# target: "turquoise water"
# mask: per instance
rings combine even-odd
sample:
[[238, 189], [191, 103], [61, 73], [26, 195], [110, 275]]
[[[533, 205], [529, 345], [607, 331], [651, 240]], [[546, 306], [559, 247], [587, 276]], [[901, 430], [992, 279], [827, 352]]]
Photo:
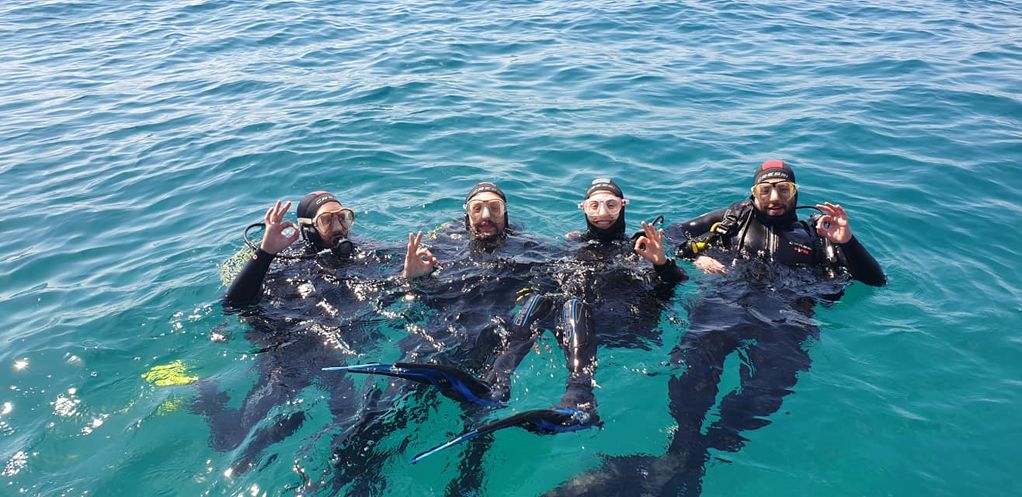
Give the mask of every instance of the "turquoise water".
[[[855, 284], [841, 302], [816, 314], [823, 335], [810, 351], [814, 363], [764, 429], [748, 432], [746, 448], [708, 463], [702, 495], [1018, 495], [1022, 490], [1017, 464], [1022, 458], [1022, 297], [1019, 260], [1022, 169], [1022, 7], [1012, 2], [679, 2], [362, 2], [292, 1], [34, 2], [11, 0], [0, 6], [0, 417], [0, 495], [302, 495], [296, 459], [312, 473], [329, 467], [326, 439], [314, 438], [331, 423], [322, 392], [311, 386], [301, 396], [310, 415], [299, 432], [269, 450], [257, 471], [224, 475], [236, 454], [213, 451], [204, 419], [188, 412], [193, 386], [156, 387], [140, 377], [153, 366], [181, 360], [195, 376], [215, 377], [237, 397], [254, 383], [252, 347], [243, 339], [244, 325], [221, 310], [218, 265], [240, 248], [240, 230], [277, 198], [296, 200], [309, 189], [331, 189], [357, 210], [359, 237], [397, 242], [408, 232], [456, 217], [465, 191], [478, 180], [497, 180], [509, 194], [512, 217], [533, 233], [553, 238], [582, 224], [575, 203], [592, 176], [614, 175], [631, 198], [630, 222], [659, 213], [676, 222], [742, 198], [754, 166], [771, 157], [796, 163], [803, 203], [833, 200], [849, 208], [853, 229], [886, 268], [891, 285], [879, 290]], [[579, 472], [598, 467], [601, 455], [662, 454], [671, 433], [665, 374], [651, 374], [685, 330], [681, 303], [702, 281], [698, 278], [678, 292], [679, 322], [665, 325], [663, 350], [602, 353], [598, 378], [606, 428], [548, 438], [512, 431], [498, 435], [486, 460], [485, 495], [539, 495]], [[457, 406], [443, 402], [424, 424], [380, 443], [407, 446], [386, 462], [387, 495], [436, 495], [457, 475], [457, 454], [409, 467], [407, 458], [461, 429]], [[545, 407], [561, 385], [559, 354], [550, 339], [520, 369], [515, 402], [522, 408]], [[378, 355], [395, 358], [398, 334], [390, 332]]]

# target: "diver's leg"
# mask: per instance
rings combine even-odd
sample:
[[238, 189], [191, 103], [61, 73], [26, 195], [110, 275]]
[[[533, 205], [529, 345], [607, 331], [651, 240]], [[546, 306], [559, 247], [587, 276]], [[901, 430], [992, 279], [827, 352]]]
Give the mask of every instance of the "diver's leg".
[[746, 439], [740, 435], [741, 431], [757, 429], [770, 424], [768, 417], [779, 409], [785, 396], [791, 393], [799, 373], [810, 369], [810, 358], [808, 352], [803, 348], [805, 340], [813, 334], [813, 330], [794, 325], [785, 325], [778, 329], [773, 329], [761, 334], [756, 343], [747, 349], [748, 364], [742, 364], [740, 371], [741, 388], [724, 396], [720, 404], [720, 419], [709, 428], [707, 436], [709, 446], [722, 450], [735, 451], [740, 449]]
[[522, 306], [515, 315], [508, 327], [508, 344], [504, 351], [495, 359], [486, 378], [486, 382], [490, 385], [492, 399], [505, 403], [510, 397], [510, 380], [511, 376], [532, 348], [542, 331], [533, 327], [548, 314], [552, 305], [549, 298], [542, 295], [534, 294], [527, 298]]
[[[384, 391], [374, 388], [366, 394], [363, 408], [351, 425], [336, 436], [333, 442], [331, 464], [334, 474], [329, 478], [331, 487], [337, 490], [348, 486], [347, 495], [378, 495], [387, 484], [381, 473], [390, 459], [405, 448], [402, 444], [397, 447], [390, 447], [383, 442], [395, 432], [403, 429], [409, 425], [422, 423], [430, 412], [435, 410], [439, 397], [432, 390], [414, 389], [410, 384], [393, 382]], [[409, 403], [418, 407], [412, 409], [393, 409], [396, 400], [410, 393], [417, 396], [419, 400]]]
[[228, 397], [225, 393], [217, 391], [217, 383], [211, 379], [199, 382], [196, 399], [192, 403], [192, 411], [207, 418], [211, 431], [211, 441], [213, 448], [219, 451], [231, 450], [237, 447], [257, 424], [265, 419], [270, 410], [291, 400], [311, 382], [306, 376], [295, 371], [269, 366], [264, 362], [261, 366], [260, 378], [257, 383], [248, 393], [240, 409], [230, 409], [225, 407]]
[[305, 419], [305, 411], [298, 411], [287, 415], [277, 415], [269, 425], [259, 429], [254, 435], [251, 441], [245, 448], [241, 456], [232, 463], [231, 467], [236, 475], [245, 472], [251, 468], [261, 456], [264, 449], [269, 446], [288, 437], [301, 427]]
[[588, 305], [573, 297], [562, 306], [562, 323], [558, 331], [560, 344], [566, 358], [569, 375], [564, 395], [558, 405], [588, 411], [596, 410], [596, 402], [593, 392], [596, 363], [596, 343], [592, 316]]
[[726, 357], [736, 351], [739, 346], [742, 333], [740, 329], [717, 329], [707, 323], [699, 323], [692, 321], [689, 329], [683, 337], [681, 342], [671, 353], [673, 366], [686, 368], [682, 374], [670, 378], [668, 382], [669, 410], [678, 425], [669, 452], [688, 454], [693, 446], [702, 446], [700, 431], [706, 415], [715, 402], [719, 387], [719, 383]]
[[[465, 446], [458, 464], [457, 476], [448, 483], [444, 495], [450, 497], [466, 497], [484, 495], [483, 486], [485, 482], [486, 474], [484, 467], [484, 458], [493, 443], [493, 437], [476, 437], [466, 442]], [[482, 416], [480, 411], [462, 413], [462, 420], [466, 431], [481, 424]]]

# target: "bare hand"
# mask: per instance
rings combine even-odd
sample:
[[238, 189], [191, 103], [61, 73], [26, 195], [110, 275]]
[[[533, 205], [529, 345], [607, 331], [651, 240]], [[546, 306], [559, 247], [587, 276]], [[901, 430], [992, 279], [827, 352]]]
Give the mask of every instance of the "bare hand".
[[423, 233], [420, 231], [416, 234], [409, 233], [407, 248], [402, 277], [409, 279], [420, 277], [431, 272], [438, 262], [428, 248], [421, 246]]
[[834, 243], [843, 244], [851, 240], [852, 236], [852, 232], [849, 225], [847, 213], [840, 205], [832, 204], [828, 202], [822, 204], [817, 204], [816, 207], [825, 213], [819, 218], [816, 227], [817, 233]]
[[[260, 246], [261, 250], [270, 254], [276, 254], [288, 247], [299, 238], [300, 234], [296, 226], [290, 221], [282, 221], [284, 216], [288, 211], [291, 205], [290, 201], [283, 205], [279, 199], [275, 205], [268, 210], [264, 217], [265, 229]], [[292, 231], [291, 235], [285, 235], [284, 233], [289, 227]]]
[[708, 256], [699, 256], [693, 261], [693, 265], [705, 273], [727, 273], [727, 267], [715, 259]]
[[634, 248], [635, 252], [642, 257], [656, 266], [664, 265], [667, 261], [663, 242], [663, 229], [657, 230], [654, 226], [643, 221], [641, 224], [644, 232], [644, 234], [637, 239]]

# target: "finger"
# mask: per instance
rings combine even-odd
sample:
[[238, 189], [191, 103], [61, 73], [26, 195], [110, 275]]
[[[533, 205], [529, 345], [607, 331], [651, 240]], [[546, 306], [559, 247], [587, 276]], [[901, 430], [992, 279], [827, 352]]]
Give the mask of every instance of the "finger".
[[406, 259], [410, 259], [414, 255], [415, 251], [414, 242], [414, 235], [410, 232], [408, 235], [408, 241], [406, 247]]
[[836, 217], [843, 218], [847, 218], [847, 213], [841, 205], [837, 204], [833, 206], [835, 214]]
[[641, 255], [642, 253], [646, 252], [646, 248], [648, 247], [649, 243], [649, 239], [645, 236], [640, 236], [636, 241], [634, 246], [634, 250]]
[[645, 234], [647, 238], [651, 239], [655, 238], [655, 228], [650, 224], [643, 222], [642, 225]]
[[423, 233], [420, 229], [420, 231], [418, 231], [415, 242], [416, 246], [419, 246], [421, 243], [423, 235]]
[[654, 233], [656, 234], [655, 235], [654, 240], [658, 245], [662, 245], [662, 241], [664, 237], [664, 231], [665, 230], [661, 229]]
[[283, 205], [279, 208], [276, 218], [277, 222], [281, 221], [289, 210], [291, 205], [290, 200]]
[[264, 216], [264, 224], [268, 226], [272, 223], [271, 222], [273, 209], [272, 207], [267, 210], [267, 211]]

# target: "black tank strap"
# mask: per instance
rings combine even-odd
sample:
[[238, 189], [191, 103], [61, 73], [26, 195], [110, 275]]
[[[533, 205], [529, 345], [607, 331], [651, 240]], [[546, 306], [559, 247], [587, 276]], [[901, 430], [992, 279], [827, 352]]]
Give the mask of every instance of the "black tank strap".
[[726, 238], [734, 236], [748, 220], [748, 215], [752, 208], [750, 200], [745, 201], [737, 202], [728, 207], [724, 213], [723, 218], [713, 229], [714, 233], [722, 237]]

